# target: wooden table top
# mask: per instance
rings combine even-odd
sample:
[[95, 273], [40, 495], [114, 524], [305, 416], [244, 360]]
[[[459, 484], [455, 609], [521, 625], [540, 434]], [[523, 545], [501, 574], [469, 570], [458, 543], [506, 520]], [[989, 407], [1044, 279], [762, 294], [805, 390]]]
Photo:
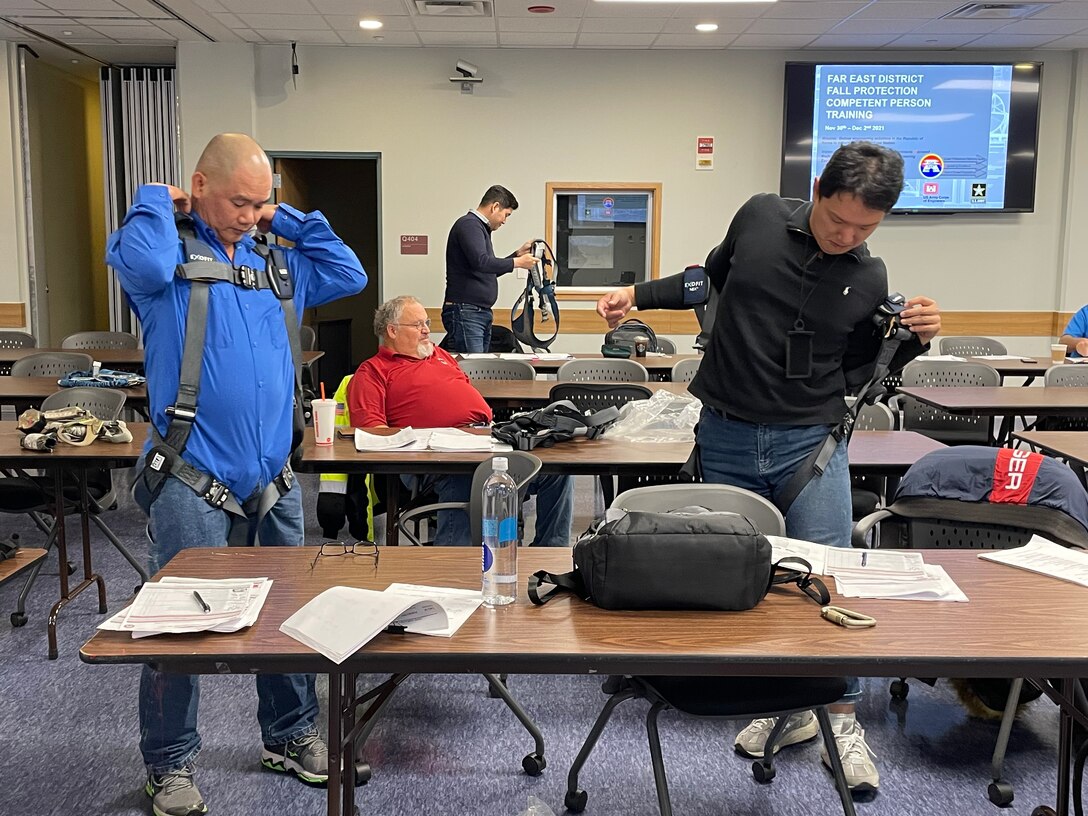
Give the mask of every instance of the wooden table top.
[[[0, 377], [0, 401], [23, 401], [38, 404], [47, 397], [58, 391], [63, 390], [56, 377], [9, 377]], [[116, 389], [126, 394], [126, 405], [145, 405], [147, 401], [147, 393], [146, 384]]]
[[[640, 443], [611, 438], [607, 434], [595, 440], [581, 438], [532, 451], [541, 459], [544, 471], [586, 475], [609, 474], [635, 474], [660, 475], [675, 474], [691, 453], [692, 443]], [[358, 452], [351, 439], [337, 436], [332, 446], [316, 446], [312, 430], [307, 428], [304, 440], [300, 469], [319, 472], [427, 473], [470, 472], [491, 453], [463, 451], [420, 451]], [[943, 443], [914, 432], [892, 431], [856, 431], [851, 438], [849, 453], [852, 472], [860, 474], [901, 474], [925, 454], [944, 447]]]
[[1029, 377], [1042, 376], [1052, 364], [1048, 357], [1037, 357], [1025, 356], [1020, 358], [1008, 359], [996, 359], [985, 357], [964, 357], [967, 361], [984, 363], [995, 369], [1003, 376], [1014, 376]]
[[46, 557], [48, 551], [38, 548], [19, 548], [11, 558], [0, 560], [0, 585], [8, 582]]
[[1081, 431], [1022, 431], [1013, 433], [1014, 437], [1053, 455], [1088, 465], [1088, 433]]
[[[702, 355], [694, 353], [688, 354], [656, 355], [641, 358], [631, 357], [652, 372], [657, 374], [670, 372], [672, 368], [677, 362], [687, 359], [700, 359]], [[556, 360], [552, 359], [529, 359], [525, 360], [540, 373], [555, 373], [560, 366], [571, 359], [586, 360], [599, 360], [612, 358], [604, 358], [600, 353], [574, 353], [567, 359]], [[459, 358], [463, 355], [453, 355]]]
[[110, 443], [99, 439], [88, 446], [76, 446], [60, 443], [50, 452], [30, 451], [19, 447], [19, 439], [23, 436], [12, 423], [4, 423], [0, 428], [0, 465], [6, 467], [29, 468], [47, 468], [58, 465], [94, 465], [104, 467], [125, 467], [133, 465], [141, 454], [150, 424], [145, 422], [126, 423], [134, 439], [127, 443]]
[[[9, 364], [26, 356], [46, 352], [85, 353], [91, 356], [95, 360], [101, 362], [105, 368], [142, 368], [144, 361], [144, 349], [70, 349], [48, 348], [20, 348], [16, 349], [0, 348], [0, 364]], [[319, 349], [311, 351], [302, 351], [303, 363], [310, 363], [320, 358], [325, 353]]]
[[[832, 601], [878, 619], [874, 629], [849, 630], [820, 619], [818, 606], [798, 592], [775, 588], [756, 608], [743, 612], [608, 612], [567, 594], [537, 608], [528, 601], [525, 588], [528, 575], [539, 569], [557, 573], [571, 569], [571, 549], [528, 548], [520, 550], [518, 602], [498, 610], [478, 609], [453, 638], [380, 634], [338, 668], [350, 672], [479, 672], [641, 674], [701, 674], [823, 676], [850, 674], [870, 676], [1026, 676], [1073, 677], [1088, 674], [1088, 589], [979, 559], [974, 551], [926, 550], [925, 562], [942, 565], [970, 599], [969, 603], [841, 599], [832, 591]], [[161, 574], [207, 578], [268, 576], [274, 583], [256, 625], [242, 632], [166, 635], [134, 640], [128, 633], [98, 632], [82, 647], [81, 658], [88, 663], [155, 663], [164, 668], [202, 673], [268, 671], [337, 672], [337, 666], [278, 630], [283, 621], [320, 592], [336, 584], [382, 590], [394, 581], [465, 588], [479, 588], [479, 555], [476, 547], [382, 547], [379, 561], [356, 555], [315, 559], [316, 548], [221, 548], [182, 551]]]
[[951, 413], [984, 416], [1017, 415], [1088, 415], [1088, 387], [1022, 387], [1010, 386], [988, 387], [936, 387], [915, 386], [897, 388], [898, 392]]

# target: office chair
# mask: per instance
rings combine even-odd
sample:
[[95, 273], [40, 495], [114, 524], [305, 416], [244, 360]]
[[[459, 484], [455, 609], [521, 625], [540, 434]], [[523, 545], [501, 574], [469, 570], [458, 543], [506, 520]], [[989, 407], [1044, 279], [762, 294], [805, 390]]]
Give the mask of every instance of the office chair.
[[[875, 511], [885, 503], [887, 488], [887, 478], [882, 476], [863, 476], [851, 475], [851, 494], [852, 520], [856, 521]], [[888, 406], [880, 403], [863, 406], [856, 419], [854, 431], [895, 431], [897, 417]], [[880, 528], [875, 528], [874, 536], [878, 535]]]
[[[1088, 365], [1080, 364], [1060, 364], [1048, 368], [1044, 377], [1044, 386], [1057, 387], [1081, 387], [1088, 386]], [[1088, 431], [1088, 417], [1078, 416], [1049, 416], [1040, 418], [1035, 425], [1038, 430], [1055, 431]]]
[[36, 341], [34, 337], [28, 333], [16, 331], [0, 331], [0, 348], [9, 349], [28, 348], [32, 348], [36, 347]]
[[675, 355], [677, 350], [675, 343], [671, 340], [665, 337], [657, 336], [657, 351], [664, 354]]
[[689, 383], [693, 380], [698, 371], [702, 358], [683, 359], [674, 364], [671, 370], [671, 381]]
[[[42, 515], [51, 513], [55, 503], [53, 477], [33, 477], [21, 474], [0, 479], [0, 513], [29, 513], [35, 523], [47, 536], [45, 550], [54, 547], [58, 530], [55, 523]], [[149, 579], [146, 570], [99, 516], [107, 510], [115, 507], [117, 498], [109, 468], [93, 468], [88, 471], [86, 478], [90, 519], [139, 574], [141, 584]], [[72, 406], [85, 408], [100, 419], [114, 420], [120, 417], [126, 398], [125, 393], [116, 389], [77, 387], [62, 390], [46, 398], [41, 405], [42, 411]], [[21, 627], [28, 621], [25, 612], [26, 600], [42, 567], [40, 562], [30, 572], [19, 595], [16, 609], [11, 615], [12, 626]], [[67, 510], [78, 512], [81, 500], [79, 488], [75, 480], [66, 477], [63, 496]], [[109, 445], [104, 441], [93, 444]]]
[[558, 382], [648, 382], [650, 378], [647, 369], [640, 363], [632, 359], [615, 358], [569, 360], [558, 368], [556, 378]]
[[[903, 413], [902, 429], [918, 432], [942, 442], [953, 445], [976, 444], [993, 444], [992, 421], [989, 417], [976, 417], [955, 415], [901, 395], [900, 407]], [[982, 362], [928, 360], [923, 357], [914, 360], [902, 370], [902, 386], [952, 387], [957, 386], [1000, 386], [1001, 378], [996, 370]]]
[[465, 358], [458, 360], [458, 365], [469, 377], [471, 381], [492, 380], [520, 380], [527, 381], [536, 379], [536, 371], [532, 365], [522, 360], [509, 360], [490, 358]]
[[[778, 717], [778, 723], [768, 739], [763, 758], [752, 763], [753, 777], [764, 784], [775, 778], [774, 749], [789, 714], [814, 709], [832, 769], [835, 784], [845, 816], [856, 814], [839, 758], [827, 706], [838, 701], [847, 688], [846, 678], [779, 678], [632, 676], [609, 678], [603, 687], [609, 698], [569, 770], [564, 805], [568, 810], [579, 813], [585, 809], [589, 794], [578, 786], [578, 776], [617, 706], [630, 699], [646, 699], [650, 704], [646, 725], [659, 809], [662, 816], [671, 816], [672, 812], [658, 728], [659, 713], [669, 709], [700, 718], [745, 720], [758, 717]], [[748, 518], [756, 528], [767, 534], [785, 535], [785, 523], [781, 514], [771, 503], [754, 493], [730, 486], [701, 484], [680, 486], [657, 486], [633, 489], [619, 495], [611, 507], [617, 509], [665, 512], [685, 506], [699, 506], [716, 511], [736, 512]]]
[[61, 349], [96, 349], [133, 350], [138, 348], [138, 338], [134, 335], [127, 332], [105, 331], [85, 331], [72, 334], [64, 338], [61, 342]]
[[38, 377], [60, 377], [72, 371], [81, 370], [90, 370], [93, 363], [92, 357], [88, 354], [73, 352], [41, 352], [23, 357], [12, 364], [11, 376]]
[[[432, 515], [440, 510], [462, 510], [468, 513], [470, 524], [470, 540], [465, 544], [474, 545], [483, 540], [482, 527], [483, 505], [482, 494], [484, 484], [493, 471], [492, 455], [479, 464], [474, 471], [468, 500], [461, 502], [439, 502], [410, 509], [399, 514], [397, 522], [402, 532], [416, 546], [422, 542], [407, 530], [407, 522], [426, 515]], [[507, 689], [505, 675], [483, 674], [484, 678], [488, 681], [492, 697], [501, 698], [515, 715], [535, 741], [534, 751], [526, 755], [522, 761], [523, 770], [530, 776], [539, 776], [546, 766], [543, 737], [539, 729]], [[540, 459], [530, 453], [513, 451], [499, 454], [508, 460], [508, 473], [518, 487], [520, 498], [524, 500], [528, 485], [538, 474], [542, 464]], [[372, 730], [380, 709], [387, 703], [396, 687], [409, 675], [401, 674], [390, 677], [382, 686], [388, 691], [377, 697], [379, 707], [362, 730], [357, 741], [359, 751]], [[523, 537], [523, 518], [518, 514], [518, 541]], [[369, 778], [369, 767], [359, 766], [364, 778]]]
[[[899, 537], [886, 546], [916, 548], [1000, 549], [1022, 546], [1035, 534], [1066, 546], [1088, 548], [1088, 495], [1070, 469], [1053, 458], [1038, 456], [1039, 470], [1031, 495], [1039, 504], [992, 503], [986, 500], [970, 500], [962, 487], [967, 473], [991, 473], [1000, 450], [982, 446], [963, 446], [938, 450], [923, 457], [904, 474], [892, 504], [856, 522], [852, 534], [853, 547], [866, 547], [866, 535], [879, 521], [897, 521]], [[1013, 801], [1013, 786], [1001, 778], [1005, 753], [1017, 707], [1040, 694], [1022, 695], [1023, 678], [1009, 679], [1008, 692], [992, 762], [992, 778], [987, 795], [995, 805], [1004, 806]], [[894, 699], [905, 699], [910, 690], [905, 677], [892, 682], [890, 692]]]
[[944, 355], [951, 355], [965, 357], [981, 357], [993, 355], [1004, 355], [1008, 353], [1005, 345], [999, 341], [988, 337], [976, 336], [966, 336], [962, 337], [955, 337], [941, 338], [939, 342], [939, 354]]

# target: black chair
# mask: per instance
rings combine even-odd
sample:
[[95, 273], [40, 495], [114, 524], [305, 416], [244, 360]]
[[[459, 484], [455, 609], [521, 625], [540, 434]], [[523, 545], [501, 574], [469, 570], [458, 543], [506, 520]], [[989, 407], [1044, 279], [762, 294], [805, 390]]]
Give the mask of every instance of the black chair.
[[[70, 372], [79, 370], [90, 371], [93, 361], [90, 355], [73, 352], [40, 352], [28, 355], [12, 363], [10, 375], [26, 377], [54, 377], [59, 379]], [[32, 401], [22, 400], [12, 400], [16, 415], [36, 404]]]
[[[1088, 365], [1080, 364], [1059, 364], [1047, 369], [1044, 379], [1044, 386], [1053, 387], [1081, 387], [1088, 386]], [[1078, 416], [1049, 416], [1040, 418], [1036, 425], [1037, 429], [1049, 431], [1088, 431], [1088, 417]]]
[[[950, 445], [993, 444], [992, 420], [988, 417], [976, 417], [953, 414], [904, 396], [899, 403], [903, 413], [902, 429], [915, 431]], [[903, 386], [951, 387], [956, 386], [1000, 386], [1001, 378], [997, 371], [984, 363], [930, 360], [923, 357], [915, 360], [904, 368], [901, 376]]]
[[61, 342], [61, 349], [89, 349], [134, 350], [138, 348], [138, 338], [129, 332], [105, 331], [84, 331], [72, 334], [64, 338]]
[[[630, 699], [644, 699], [650, 703], [646, 726], [659, 807], [662, 816], [672, 814], [657, 722], [662, 711], [672, 709], [694, 717], [720, 719], [780, 718], [768, 739], [763, 758], [752, 763], [752, 773], [757, 782], [768, 783], [775, 777], [774, 748], [790, 714], [814, 709], [845, 816], [854, 816], [855, 811], [843, 771], [826, 706], [837, 702], [848, 687], [846, 678], [687, 677], [637, 676], [608, 679], [602, 688], [610, 696], [573, 763], [568, 775], [564, 806], [577, 814], [585, 809], [589, 794], [578, 786], [578, 776], [617, 706]], [[711, 510], [735, 512], [745, 516], [766, 534], [785, 535], [785, 522], [776, 507], [762, 497], [739, 488], [717, 485], [696, 485], [697, 493], [675, 486], [641, 488], [618, 495], [613, 508], [661, 511], [685, 505], [699, 505]]]
[[0, 348], [6, 349], [33, 348], [37, 345], [34, 336], [27, 333], [16, 331], [6, 331], [0, 331]]

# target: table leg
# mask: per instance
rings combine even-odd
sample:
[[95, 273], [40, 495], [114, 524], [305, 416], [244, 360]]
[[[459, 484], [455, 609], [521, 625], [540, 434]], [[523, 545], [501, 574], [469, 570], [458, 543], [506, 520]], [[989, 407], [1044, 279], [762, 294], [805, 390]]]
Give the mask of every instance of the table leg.
[[1058, 757], [1058, 767], [1056, 799], [1056, 813], [1060, 816], [1068, 816], [1069, 810], [1070, 778], [1072, 753], [1072, 736], [1073, 716], [1070, 712], [1070, 706], [1075, 706], [1074, 693], [1074, 685], [1077, 681], [1073, 678], [1063, 678], [1061, 682], [1061, 694], [1065, 702], [1060, 709]]
[[343, 676], [338, 673], [329, 673], [328, 678], [329, 697], [328, 704], [328, 741], [327, 745], [329, 753], [327, 791], [327, 816], [341, 816], [341, 780], [343, 765], [343, 745], [341, 729], [342, 722], [341, 687]]
[[396, 523], [398, 512], [398, 503], [400, 483], [400, 477], [395, 474], [389, 474], [386, 478], [387, 495], [386, 500], [386, 546], [396, 546], [399, 542], [399, 529]]
[[341, 715], [343, 744], [341, 753], [342, 757], [342, 810], [344, 816], [354, 816], [358, 813], [354, 800], [356, 779], [355, 766], [355, 712], [356, 708], [355, 693], [357, 674], [346, 672], [343, 676], [342, 709]]

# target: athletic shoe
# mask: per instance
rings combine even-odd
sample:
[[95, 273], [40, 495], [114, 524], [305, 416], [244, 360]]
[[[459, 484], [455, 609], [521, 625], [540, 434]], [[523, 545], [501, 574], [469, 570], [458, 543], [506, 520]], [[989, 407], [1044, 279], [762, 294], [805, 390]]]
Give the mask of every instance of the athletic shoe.
[[[850, 717], [839, 723], [833, 724], [835, 739], [849, 790], [857, 792], [875, 792], [879, 785], [879, 774], [874, 762], [875, 754], [864, 739], [864, 731], [854, 718]], [[826, 749], [821, 749], [822, 762], [830, 768], [829, 758]]]
[[152, 800], [152, 809], [155, 816], [199, 816], [207, 812], [207, 808], [193, 778], [193, 768], [187, 767], [160, 774], [150, 773], [145, 786], [145, 791]]
[[[735, 742], [735, 751], [744, 756], [758, 759], [763, 757], [766, 742], [777, 721], [777, 718], [760, 718], [753, 721], [738, 733]], [[790, 715], [774, 749], [775, 754], [783, 747], [808, 741], [819, 735], [819, 724], [813, 711], [809, 710]]]
[[309, 734], [297, 738], [286, 743], [273, 746], [264, 745], [262, 752], [262, 765], [271, 770], [292, 774], [304, 782], [315, 785], [326, 785], [328, 778], [328, 749], [321, 737], [316, 734]]

